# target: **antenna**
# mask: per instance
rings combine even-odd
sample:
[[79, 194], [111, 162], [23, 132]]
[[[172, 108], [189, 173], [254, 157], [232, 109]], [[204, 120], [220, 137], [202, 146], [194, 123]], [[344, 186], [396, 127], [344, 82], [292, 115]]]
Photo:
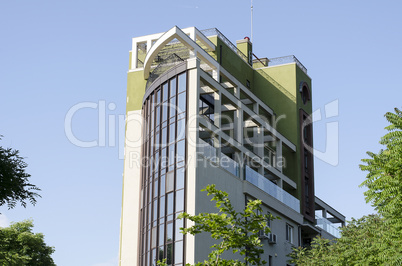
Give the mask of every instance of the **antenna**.
[[253, 43], [253, 0], [251, 0], [251, 43]]

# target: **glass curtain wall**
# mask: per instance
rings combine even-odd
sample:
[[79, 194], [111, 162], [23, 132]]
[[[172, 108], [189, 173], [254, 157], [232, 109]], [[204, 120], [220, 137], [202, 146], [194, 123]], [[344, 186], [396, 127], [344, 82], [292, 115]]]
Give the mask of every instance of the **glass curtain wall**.
[[185, 167], [186, 109], [187, 74], [184, 72], [164, 82], [149, 95], [143, 106], [144, 121], [143, 130], [144, 141], [142, 151], [141, 220], [140, 265], [145, 266], [151, 265], [156, 266], [156, 261], [166, 259], [168, 265], [184, 265], [184, 239], [179, 227], [183, 227], [183, 220], [178, 220], [177, 216], [185, 210], [185, 188], [186, 180]]

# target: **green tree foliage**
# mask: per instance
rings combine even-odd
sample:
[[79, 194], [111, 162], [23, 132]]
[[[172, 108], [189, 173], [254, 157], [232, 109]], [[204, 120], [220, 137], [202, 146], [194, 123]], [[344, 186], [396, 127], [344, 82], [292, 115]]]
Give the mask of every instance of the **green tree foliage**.
[[353, 219], [346, 227], [342, 228], [342, 236], [334, 243], [318, 238], [314, 240], [311, 248], [296, 248], [291, 255], [293, 263], [300, 265], [402, 265], [402, 113], [399, 109], [395, 109], [395, 113], [387, 112], [385, 116], [390, 125], [384, 128], [389, 132], [381, 138], [380, 144], [386, 146], [378, 154], [367, 152], [370, 158], [361, 160], [366, 164], [360, 166], [361, 170], [368, 171], [367, 179], [360, 185], [369, 188], [364, 194], [367, 202], [371, 202], [378, 212], [378, 215], [370, 215], [357, 220]]
[[389, 132], [381, 139], [380, 144], [384, 145], [385, 149], [376, 154], [371, 152], [366, 152], [371, 158], [361, 160], [367, 165], [360, 165], [361, 169], [369, 172], [365, 181], [360, 185], [369, 188], [364, 194], [367, 202], [371, 202], [378, 212], [390, 222], [397, 226], [400, 230], [402, 226], [402, 112], [396, 108], [394, 113], [389, 112], [384, 115], [391, 124], [385, 128]]
[[290, 256], [293, 259], [289, 262], [299, 265], [306, 265], [311, 266], [320, 265], [324, 266], [331, 265], [395, 265], [398, 261], [398, 256], [400, 256], [401, 248], [398, 242], [389, 242], [384, 240], [389, 231], [393, 229], [391, 225], [384, 222], [384, 219], [378, 215], [368, 215], [357, 220], [353, 218], [346, 227], [341, 228], [342, 233], [342, 237], [335, 241], [331, 241], [320, 237], [315, 238], [312, 242], [311, 247], [307, 248], [302, 247], [294, 248]]
[[[215, 205], [218, 210], [218, 213], [201, 213], [197, 215], [191, 215], [187, 213], [181, 214], [179, 218], [184, 218], [194, 222], [193, 226], [186, 228], [182, 228], [182, 233], [195, 235], [204, 232], [210, 233], [212, 238], [219, 242], [211, 246], [212, 250], [207, 261], [197, 263], [196, 265], [262, 265], [267, 263], [259, 257], [263, 253], [262, 244], [259, 238], [259, 232], [263, 230], [268, 233], [267, 221], [275, 218], [271, 214], [263, 214], [260, 200], [249, 200], [243, 212], [237, 212], [232, 205], [226, 192], [216, 189], [215, 185], [208, 185], [203, 191], [207, 191], [208, 196], [212, 195], [211, 201], [216, 201]], [[226, 252], [238, 253], [244, 257], [244, 262], [232, 259], [223, 259], [222, 254]]]
[[[19, 151], [11, 148], [4, 148], [0, 146], [0, 206], [7, 205], [9, 209], [14, 208], [19, 201], [23, 207], [26, 207], [27, 201], [34, 205], [36, 204], [36, 198], [41, 196], [36, 192], [41, 190], [27, 180], [31, 175], [25, 172], [27, 165], [19, 154]], [[1, 141], [1, 134], [0, 139]]]
[[30, 219], [25, 221], [14, 223], [6, 228], [0, 228], [0, 265], [19, 265], [23, 266], [27, 265], [38, 266], [49, 266], [56, 265], [50, 255], [54, 252], [54, 247], [50, 247], [45, 244], [43, 234], [39, 233], [32, 233], [33, 223]]

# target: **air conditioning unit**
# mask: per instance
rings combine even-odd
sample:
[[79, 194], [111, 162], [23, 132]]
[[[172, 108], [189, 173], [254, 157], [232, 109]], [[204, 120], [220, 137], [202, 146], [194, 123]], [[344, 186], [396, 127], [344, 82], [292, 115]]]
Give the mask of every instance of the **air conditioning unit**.
[[272, 233], [269, 233], [268, 236], [268, 243], [272, 244], [276, 244], [277, 242], [277, 235]]

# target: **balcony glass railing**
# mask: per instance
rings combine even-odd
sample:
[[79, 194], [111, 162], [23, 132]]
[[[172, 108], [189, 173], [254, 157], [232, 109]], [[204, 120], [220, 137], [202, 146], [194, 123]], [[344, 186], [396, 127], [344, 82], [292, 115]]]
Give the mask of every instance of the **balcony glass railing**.
[[238, 177], [239, 175], [239, 164], [235, 161], [229, 157], [224, 154], [221, 154], [221, 157], [220, 164], [222, 168], [228, 171], [234, 175]]
[[200, 144], [198, 148], [199, 148], [199, 152], [206, 158], [211, 159], [215, 161], [216, 161], [217, 153], [216, 148], [215, 148], [208, 143], [201, 139], [199, 139]]
[[[226, 155], [222, 153], [220, 158], [220, 162], [219, 162], [221, 167], [236, 176], [239, 177], [239, 168], [240, 168], [238, 163]], [[200, 143], [198, 151], [206, 158], [215, 161], [213, 162], [217, 162], [217, 152], [216, 148], [215, 148], [208, 143], [201, 139], [200, 138]]]
[[338, 238], [340, 238], [341, 237], [340, 230], [336, 227], [327, 219], [316, 215], [317, 226], [334, 236]]
[[300, 213], [300, 204], [299, 200], [294, 197], [290, 194], [278, 186], [273, 183], [269, 180], [252, 169], [246, 165], [246, 170], [245, 172], [246, 176], [246, 180], [280, 201], [289, 207], [296, 211]]

